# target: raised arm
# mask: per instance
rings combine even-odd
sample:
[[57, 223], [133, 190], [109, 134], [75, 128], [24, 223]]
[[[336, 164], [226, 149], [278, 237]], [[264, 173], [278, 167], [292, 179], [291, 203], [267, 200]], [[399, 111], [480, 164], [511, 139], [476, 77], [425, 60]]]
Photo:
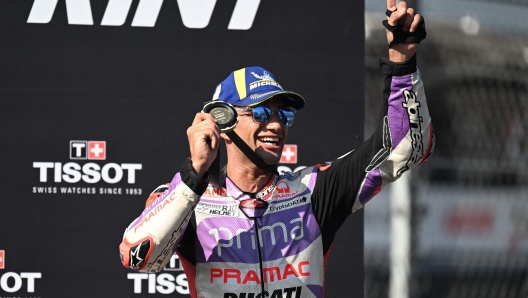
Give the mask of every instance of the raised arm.
[[[187, 131], [191, 156], [185, 163], [178, 174], [177, 173], [168, 187], [162, 187], [153, 193], [149, 198], [145, 209], [138, 218], [131, 223], [126, 230], [122, 241], [119, 247], [122, 262], [124, 266], [137, 271], [148, 272], [156, 272], [162, 269], [170, 259], [175, 247], [180, 240], [199, 199], [209, 185], [203, 178], [205, 174], [215, 157], [220, 139], [220, 133], [211, 115], [202, 113], [198, 113]], [[164, 191], [159, 195], [160, 190]]]
[[[432, 153], [434, 146], [434, 135], [420, 73], [416, 65], [415, 53], [421, 37], [425, 37], [425, 30], [421, 17], [402, 2], [398, 5], [398, 10], [394, 11], [394, 0], [387, 0], [390, 16], [385, 22], [393, 31], [387, 30], [390, 60], [380, 59], [380, 64], [384, 77], [384, 90], [377, 128], [373, 135], [358, 148], [333, 161], [331, 165], [320, 168], [313, 196], [314, 211], [326, 238], [325, 243], [331, 243], [333, 236], [349, 214], [361, 208], [387, 185], [397, 179], [406, 171], [424, 162]], [[393, 32], [397, 32], [397, 41], [394, 43]]]

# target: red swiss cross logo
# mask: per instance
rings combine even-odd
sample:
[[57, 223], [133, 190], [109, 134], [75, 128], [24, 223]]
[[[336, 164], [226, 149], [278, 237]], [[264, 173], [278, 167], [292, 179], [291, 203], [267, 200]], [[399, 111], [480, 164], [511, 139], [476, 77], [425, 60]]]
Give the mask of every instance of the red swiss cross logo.
[[297, 149], [297, 145], [295, 145], [285, 144], [282, 153], [280, 163], [284, 163], [295, 164], [297, 163], [298, 152]]
[[88, 141], [88, 159], [93, 160], [105, 160], [106, 158], [106, 142], [104, 141]]
[[4, 267], [5, 263], [5, 252], [4, 250], [0, 250], [0, 269], [4, 269], [5, 265]]

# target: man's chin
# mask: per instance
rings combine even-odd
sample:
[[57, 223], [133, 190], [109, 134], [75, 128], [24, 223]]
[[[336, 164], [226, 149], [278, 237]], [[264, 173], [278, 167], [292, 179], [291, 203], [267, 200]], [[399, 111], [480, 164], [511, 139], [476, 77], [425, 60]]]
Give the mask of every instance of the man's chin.
[[258, 148], [257, 153], [259, 156], [266, 164], [271, 165], [275, 165], [279, 163], [281, 156], [278, 154], [267, 152], [261, 149], [259, 149]]

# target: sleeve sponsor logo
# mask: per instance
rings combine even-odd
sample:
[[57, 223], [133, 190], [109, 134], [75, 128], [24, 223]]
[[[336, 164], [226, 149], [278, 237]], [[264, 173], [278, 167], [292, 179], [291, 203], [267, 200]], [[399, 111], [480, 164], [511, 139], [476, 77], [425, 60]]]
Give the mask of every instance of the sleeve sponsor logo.
[[412, 151], [410, 156], [406, 163], [403, 167], [398, 170], [397, 175], [398, 177], [410, 168], [409, 164], [415, 165], [419, 164], [424, 157], [424, 151], [423, 138], [421, 130], [421, 123], [423, 122], [423, 118], [420, 115], [419, 109], [421, 105], [417, 98], [416, 94], [412, 91], [408, 90], [404, 90], [403, 92], [406, 101], [402, 103], [402, 106], [407, 109], [407, 113], [409, 118], [410, 135], [412, 142]]
[[[248, 269], [224, 268], [210, 268], [210, 283], [215, 284], [261, 284], [262, 282], [256, 270]], [[291, 279], [296, 279], [310, 276], [310, 261], [303, 261], [296, 264], [282, 264], [275, 266], [263, 268], [264, 282], [267, 283], [271, 283]]]
[[[138, 219], [139, 223], [140, 224], [137, 224], [137, 220], [131, 227], [133, 227], [135, 231], [146, 223], [152, 218], [158, 214], [161, 211], [169, 204], [175, 200], [177, 196], [175, 192], [174, 191], [168, 196], [164, 196], [166, 197], [161, 196], [152, 204], [146, 207], [144, 211], [143, 211], [140, 219]], [[159, 203], [155, 202], [159, 200]]]
[[193, 210], [190, 210], [187, 214], [184, 219], [178, 227], [172, 233], [171, 237], [167, 243], [167, 244], [153, 262], [148, 262], [147, 267], [149, 272], [158, 272], [160, 267], [162, 267], [164, 263], [167, 264], [165, 260], [168, 256], [173, 255], [174, 247], [179, 240], [185, 229], [193, 213]]

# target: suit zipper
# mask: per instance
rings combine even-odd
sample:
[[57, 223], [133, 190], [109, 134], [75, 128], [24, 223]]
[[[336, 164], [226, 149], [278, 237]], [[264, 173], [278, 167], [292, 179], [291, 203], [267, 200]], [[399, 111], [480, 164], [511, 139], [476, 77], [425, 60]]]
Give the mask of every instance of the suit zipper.
[[263, 266], [262, 253], [260, 244], [259, 229], [259, 225], [258, 218], [254, 218], [254, 223], [256, 235], [258, 252], [260, 266], [261, 286], [261, 297], [265, 297], [264, 296], [265, 291], [264, 282]]

